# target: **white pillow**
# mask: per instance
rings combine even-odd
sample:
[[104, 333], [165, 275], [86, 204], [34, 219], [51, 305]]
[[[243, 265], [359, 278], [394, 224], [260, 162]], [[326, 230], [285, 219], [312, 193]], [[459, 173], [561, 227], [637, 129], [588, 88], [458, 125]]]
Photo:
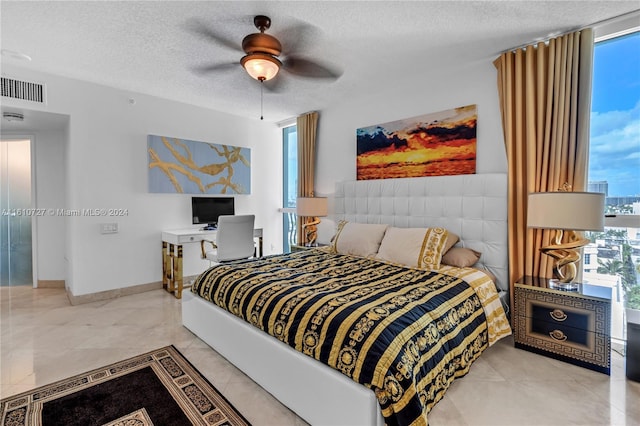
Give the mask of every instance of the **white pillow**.
[[405, 228], [389, 227], [386, 232], [382, 241], [376, 257], [383, 260], [404, 265], [411, 267], [432, 270], [440, 269], [441, 259], [447, 245], [448, 231], [443, 228]]
[[337, 231], [332, 243], [332, 250], [336, 253], [353, 255], [365, 257], [370, 257], [375, 256], [388, 226], [387, 224], [367, 224], [342, 221], [338, 224]]

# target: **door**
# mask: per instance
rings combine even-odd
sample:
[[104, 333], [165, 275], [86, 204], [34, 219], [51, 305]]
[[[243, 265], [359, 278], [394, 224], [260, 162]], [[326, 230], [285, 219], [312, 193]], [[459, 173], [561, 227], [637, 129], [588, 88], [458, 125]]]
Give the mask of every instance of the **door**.
[[32, 252], [32, 217], [35, 212], [31, 207], [32, 193], [31, 170], [31, 141], [28, 139], [0, 140], [0, 286], [33, 285]]

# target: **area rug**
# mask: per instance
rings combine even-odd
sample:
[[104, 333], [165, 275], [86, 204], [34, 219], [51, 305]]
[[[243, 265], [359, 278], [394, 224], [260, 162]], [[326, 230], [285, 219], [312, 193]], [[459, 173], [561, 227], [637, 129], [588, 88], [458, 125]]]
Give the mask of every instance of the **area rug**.
[[31, 391], [0, 400], [2, 420], [0, 426], [55, 425], [135, 426], [168, 425], [173, 426], [210, 425], [243, 426], [250, 424], [172, 345], [98, 369], [44, 386]]

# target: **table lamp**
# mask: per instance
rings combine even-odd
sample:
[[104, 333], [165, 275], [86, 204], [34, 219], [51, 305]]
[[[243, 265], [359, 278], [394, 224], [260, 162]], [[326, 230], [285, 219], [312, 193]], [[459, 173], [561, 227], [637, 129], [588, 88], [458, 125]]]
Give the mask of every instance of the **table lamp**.
[[[577, 271], [576, 264], [580, 259], [579, 249], [588, 244], [590, 241], [577, 235], [574, 231], [602, 231], [604, 227], [604, 193], [576, 192], [549, 192], [531, 193], [528, 197], [527, 224], [528, 228], [551, 229], [556, 230], [554, 243], [548, 246], [539, 248], [541, 252], [555, 259], [554, 273], [557, 278], [550, 280], [551, 287], [566, 290], [577, 290], [577, 284], [573, 283]], [[564, 231], [567, 231], [568, 242], [562, 243]]]
[[321, 222], [318, 217], [327, 216], [328, 212], [328, 205], [326, 197], [302, 197], [297, 198], [296, 207], [296, 212], [298, 216], [312, 218], [311, 222], [303, 223], [302, 228], [305, 236], [304, 241], [306, 246], [316, 246], [317, 232], [317, 226], [315, 226]]

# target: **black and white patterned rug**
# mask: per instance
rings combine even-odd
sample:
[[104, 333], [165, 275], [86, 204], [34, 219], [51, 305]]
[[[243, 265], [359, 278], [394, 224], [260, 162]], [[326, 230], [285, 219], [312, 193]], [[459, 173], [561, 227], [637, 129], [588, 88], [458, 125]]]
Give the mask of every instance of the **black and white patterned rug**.
[[173, 426], [210, 425], [244, 426], [250, 424], [172, 345], [101, 368], [0, 400], [1, 426], [61, 425], [127, 426], [169, 425]]

